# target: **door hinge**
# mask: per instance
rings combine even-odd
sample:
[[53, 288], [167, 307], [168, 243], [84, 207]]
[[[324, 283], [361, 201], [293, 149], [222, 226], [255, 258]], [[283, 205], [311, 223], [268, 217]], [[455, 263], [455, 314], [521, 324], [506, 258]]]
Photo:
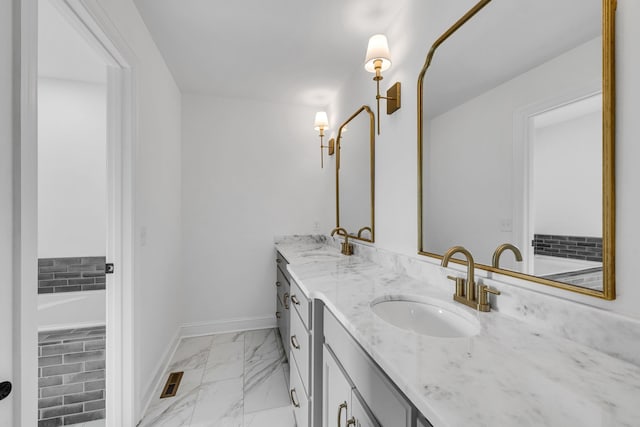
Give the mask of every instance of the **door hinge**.
[[105, 266], [105, 274], [113, 274], [115, 269], [114, 264], [112, 263], [106, 263]]

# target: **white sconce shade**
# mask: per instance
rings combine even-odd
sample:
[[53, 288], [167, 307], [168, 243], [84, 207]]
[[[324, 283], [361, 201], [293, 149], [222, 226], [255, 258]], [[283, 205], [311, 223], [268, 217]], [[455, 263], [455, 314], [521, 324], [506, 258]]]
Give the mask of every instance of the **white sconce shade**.
[[314, 125], [314, 129], [317, 131], [324, 130], [328, 129], [329, 125], [328, 120], [327, 113], [323, 111], [316, 113], [315, 118]]
[[369, 39], [365, 62], [365, 69], [369, 72], [374, 73], [376, 72], [374, 62], [377, 60], [381, 60], [382, 62], [380, 71], [385, 71], [391, 67], [391, 61], [387, 38], [382, 34], [378, 34], [373, 36]]

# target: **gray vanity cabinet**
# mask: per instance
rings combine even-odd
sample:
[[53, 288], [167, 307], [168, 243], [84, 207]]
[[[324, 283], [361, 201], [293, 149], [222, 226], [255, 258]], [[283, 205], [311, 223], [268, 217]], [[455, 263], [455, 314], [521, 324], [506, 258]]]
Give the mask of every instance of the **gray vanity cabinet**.
[[[347, 401], [349, 418], [338, 426], [345, 427], [350, 420], [350, 426], [355, 425], [377, 427], [415, 427], [418, 413], [414, 406], [408, 401], [344, 328], [329, 310], [325, 308], [323, 317], [325, 346], [323, 368], [328, 371], [323, 373], [325, 398], [341, 393], [340, 396], [345, 396], [344, 392], [334, 391], [339, 381], [335, 380], [336, 364], [352, 388], [350, 396]], [[325, 410], [323, 414], [323, 427], [334, 426], [337, 419], [336, 402], [327, 401]]]
[[338, 363], [330, 349], [325, 345], [323, 348], [323, 407], [323, 427], [332, 427], [336, 426], [343, 427], [351, 426], [362, 427], [380, 427], [355, 387], [351, 385], [344, 372], [342, 367]]
[[277, 325], [282, 341], [283, 347], [288, 358], [289, 352], [290, 305], [290, 294], [291, 290], [290, 283], [290, 278], [286, 267], [288, 263], [284, 257], [278, 251], [276, 254], [276, 280], [275, 284], [276, 288], [276, 317]]
[[344, 426], [346, 423], [347, 411], [350, 407], [351, 392], [352, 388], [331, 352], [326, 345], [323, 348], [323, 377], [322, 427], [334, 427], [338, 425]]

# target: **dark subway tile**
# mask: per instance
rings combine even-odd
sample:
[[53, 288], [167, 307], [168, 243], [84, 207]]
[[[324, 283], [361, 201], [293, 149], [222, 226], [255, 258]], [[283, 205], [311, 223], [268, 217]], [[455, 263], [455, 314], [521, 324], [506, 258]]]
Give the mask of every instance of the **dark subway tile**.
[[42, 376], [45, 377], [56, 375], [61, 375], [71, 373], [76, 373], [81, 372], [83, 367], [81, 363], [76, 363], [74, 364], [70, 364], [51, 366], [42, 368]]
[[81, 403], [56, 407], [44, 409], [40, 411], [42, 419], [58, 417], [73, 414], [77, 414], [83, 412], [83, 406], [84, 405]]
[[43, 408], [47, 408], [57, 406], [59, 406], [63, 404], [63, 400], [62, 396], [55, 396], [57, 397], [43, 398], [38, 399], [38, 408], [42, 409]]
[[62, 418], [50, 418], [52, 419], [47, 419], [39, 420], [38, 423], [38, 427], [55, 427], [62, 426], [63, 424]]
[[63, 286], [68, 284], [68, 283], [66, 279], [56, 279], [54, 280], [45, 280], [39, 281], [39, 286], [44, 287]]
[[73, 415], [65, 417], [65, 425], [77, 424], [90, 421], [97, 420], [105, 418], [105, 410], [99, 410], [91, 412], [86, 412], [79, 414]]
[[49, 356], [39, 357], [38, 360], [38, 366], [41, 367], [56, 365], [58, 365], [62, 364], [62, 357], [61, 355], [57, 355], [55, 356]]
[[45, 356], [55, 355], [59, 355], [67, 353], [72, 353], [79, 352], [84, 350], [84, 346], [82, 342], [76, 343], [70, 343], [50, 345], [42, 345], [42, 355]]
[[44, 397], [65, 396], [71, 394], [78, 393], [84, 391], [83, 383], [79, 383], [77, 384], [72, 384], [56, 386], [42, 388], [40, 391], [41, 397], [46, 398]]
[[102, 349], [98, 351], [93, 351], [77, 353], [67, 354], [64, 355], [64, 363], [71, 363], [91, 361], [100, 360], [105, 358], [105, 353]]
[[105, 400], [98, 400], [96, 401], [85, 402], [84, 405], [84, 411], [88, 412], [91, 411], [101, 409], [105, 409]]
[[[100, 390], [99, 391], [95, 391], [78, 393], [64, 396], [64, 403], [65, 405], [69, 404], [78, 403], [95, 400], [104, 399], [104, 391]], [[81, 386], [83, 385], [79, 384]]]
[[67, 257], [63, 258], [54, 258], [54, 265], [67, 266], [79, 264], [81, 263], [81, 258], [79, 257]]

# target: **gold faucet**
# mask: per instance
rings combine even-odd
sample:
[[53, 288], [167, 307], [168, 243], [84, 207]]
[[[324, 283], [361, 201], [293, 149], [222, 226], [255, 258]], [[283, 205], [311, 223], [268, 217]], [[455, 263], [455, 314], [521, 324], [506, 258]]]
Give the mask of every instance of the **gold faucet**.
[[347, 231], [343, 228], [341, 227], [335, 227], [331, 232], [331, 236], [333, 236], [337, 233], [339, 235], [344, 237], [344, 241], [341, 245], [341, 253], [345, 255], [353, 255], [353, 244], [349, 243], [348, 241], [349, 235]]
[[362, 233], [366, 231], [369, 231], [369, 233], [372, 233], [372, 231], [371, 227], [365, 226], [358, 230], [357, 236], [358, 238], [362, 238]]
[[499, 268], [499, 263], [500, 257], [505, 250], [510, 250], [514, 253], [516, 261], [520, 262], [523, 260], [522, 255], [520, 251], [517, 247], [512, 244], [508, 243], [504, 243], [496, 248], [493, 255], [492, 262], [492, 267]]
[[455, 281], [456, 285], [456, 290], [453, 296], [454, 301], [464, 304], [479, 311], [488, 312], [492, 309], [489, 301], [488, 294], [501, 295], [500, 291], [483, 284], [479, 286], [478, 298], [476, 299], [475, 291], [474, 272], [475, 267], [473, 258], [470, 252], [462, 246], [453, 246], [445, 253], [441, 263], [442, 267], [447, 267], [450, 259], [455, 253], [462, 253], [466, 258], [468, 270], [466, 280], [458, 277], [448, 276], [448, 279]]
[[448, 266], [449, 261], [454, 254], [459, 253], [463, 254], [466, 258], [467, 269], [467, 280], [450, 276], [448, 278], [455, 281], [456, 285], [456, 291], [452, 298], [458, 302], [466, 305], [475, 309], [477, 308], [477, 302], [475, 294], [475, 286], [474, 275], [475, 265], [473, 257], [468, 250], [461, 246], [454, 246], [447, 250], [442, 259], [441, 266], [446, 267]]

